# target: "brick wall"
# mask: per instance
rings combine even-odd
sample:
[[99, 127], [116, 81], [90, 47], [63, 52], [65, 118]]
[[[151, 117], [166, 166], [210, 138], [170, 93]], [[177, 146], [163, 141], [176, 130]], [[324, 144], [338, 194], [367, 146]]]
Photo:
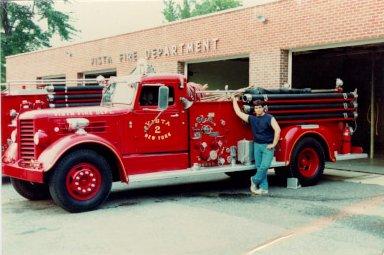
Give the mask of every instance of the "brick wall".
[[185, 63], [183, 62], [178, 62], [177, 65], [177, 73], [182, 74], [184, 74], [185, 70]]
[[250, 67], [249, 71], [250, 75], [250, 85], [260, 87], [275, 87], [280, 84], [280, 78], [281, 50], [277, 49], [277, 50], [252, 53], [250, 56]]
[[[275, 87], [288, 81], [288, 50], [298, 48], [317, 46], [358, 41], [368, 41], [384, 38], [384, 1], [380, 0], [282, 0], [268, 4], [215, 14], [172, 23], [167, 25], [74, 45], [14, 56], [7, 59], [7, 80], [35, 79], [40, 76], [54, 75], [65, 73], [68, 79], [76, 79], [79, 72], [116, 68], [118, 75], [128, 75], [134, 67], [136, 63], [128, 60], [120, 62], [120, 54], [136, 51], [138, 59], [146, 56], [146, 50], [160, 48], [173, 45], [181, 48], [180, 44], [195, 42], [196, 50], [192, 53], [182, 53], [178, 50], [176, 55], [167, 54], [148, 60], [160, 72], [184, 72], [184, 62], [200, 59], [219, 58], [248, 55], [250, 59], [249, 81], [251, 85]], [[216, 49], [211, 45], [210, 51], [202, 52], [202, 40], [206, 39], [213, 40], [218, 39]], [[97, 65], [92, 65], [92, 59], [101, 56], [112, 56], [112, 62], [108, 62]], [[267, 19], [266, 23], [259, 22], [257, 16], [264, 15]]]
[[288, 59], [289, 51], [287, 50], [281, 50], [280, 53], [280, 77], [279, 84], [282, 85], [286, 83], [288, 83]]

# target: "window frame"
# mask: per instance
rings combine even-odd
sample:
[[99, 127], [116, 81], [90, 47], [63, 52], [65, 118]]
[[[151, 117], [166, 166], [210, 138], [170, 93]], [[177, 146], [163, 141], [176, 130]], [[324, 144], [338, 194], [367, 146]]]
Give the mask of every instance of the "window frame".
[[137, 102], [139, 107], [157, 107], [158, 105], [158, 98], [155, 99], [156, 104], [152, 105], [145, 105], [141, 104], [141, 97], [143, 92], [146, 87], [157, 87], [157, 97], [158, 97], [158, 91], [159, 87], [163, 86], [167, 86], [169, 89], [169, 98], [173, 98], [174, 99], [170, 102], [168, 99], [168, 104], [171, 108], [172, 107], [175, 105], [175, 91], [174, 87], [169, 85], [158, 83], [144, 83], [146, 84], [142, 84], [139, 95], [138, 96], [138, 102]]

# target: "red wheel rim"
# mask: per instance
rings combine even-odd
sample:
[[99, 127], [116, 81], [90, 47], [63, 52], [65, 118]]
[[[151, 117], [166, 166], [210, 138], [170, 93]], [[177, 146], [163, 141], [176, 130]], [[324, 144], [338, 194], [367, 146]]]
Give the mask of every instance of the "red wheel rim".
[[88, 200], [96, 196], [101, 187], [101, 175], [97, 167], [93, 166], [92, 164], [86, 163], [77, 164], [71, 168], [66, 178], [66, 187], [68, 192], [71, 197], [77, 200]]
[[298, 158], [298, 168], [301, 175], [308, 178], [315, 176], [319, 168], [320, 162], [320, 161], [319, 157], [316, 151], [312, 148], [305, 148], [299, 153]]

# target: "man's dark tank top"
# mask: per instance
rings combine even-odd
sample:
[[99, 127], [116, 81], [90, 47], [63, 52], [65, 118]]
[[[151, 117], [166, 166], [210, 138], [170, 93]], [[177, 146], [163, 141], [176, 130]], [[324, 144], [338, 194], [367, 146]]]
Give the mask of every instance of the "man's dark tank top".
[[249, 115], [248, 120], [249, 124], [250, 123], [253, 135], [254, 142], [262, 144], [269, 144], [273, 142], [274, 136], [274, 131], [271, 125], [271, 121], [273, 117], [273, 116], [269, 114], [265, 114], [262, 116], [257, 116]]

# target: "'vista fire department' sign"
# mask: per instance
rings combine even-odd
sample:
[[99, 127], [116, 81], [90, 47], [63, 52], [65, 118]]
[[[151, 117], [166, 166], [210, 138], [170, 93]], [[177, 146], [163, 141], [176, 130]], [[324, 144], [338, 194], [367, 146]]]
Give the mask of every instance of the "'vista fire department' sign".
[[[190, 54], [198, 54], [205, 53], [217, 50], [218, 46], [219, 38], [214, 38], [212, 39], [207, 39], [199, 40], [192, 42], [168, 45], [156, 48], [150, 49], [145, 50], [145, 55], [141, 58], [152, 59], [157, 59], [163, 57], [178, 56]], [[139, 55], [137, 51], [127, 51], [129, 52], [119, 53], [116, 59], [111, 56], [101, 56], [95, 57], [91, 59], [91, 66], [97, 66], [108, 65], [112, 64], [116, 61], [119, 63], [135, 62], [139, 59]]]
[[169, 131], [170, 123], [168, 120], [160, 119], [154, 119], [156, 120], [147, 121], [144, 125], [144, 136], [147, 140], [151, 141], [160, 140], [165, 140], [170, 138], [171, 136], [171, 132]]

